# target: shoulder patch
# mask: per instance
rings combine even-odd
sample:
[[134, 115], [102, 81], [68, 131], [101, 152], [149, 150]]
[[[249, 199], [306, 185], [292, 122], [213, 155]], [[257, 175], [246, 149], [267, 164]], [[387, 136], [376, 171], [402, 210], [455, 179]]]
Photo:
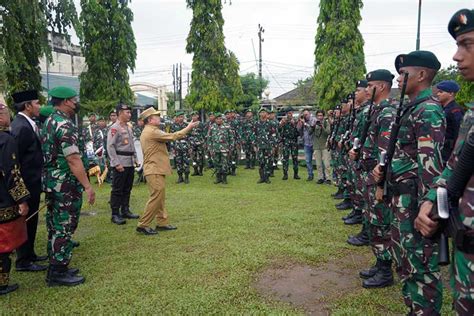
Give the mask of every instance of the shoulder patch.
[[111, 134], [113, 138], [117, 132], [117, 129], [115, 128], [111, 128]]

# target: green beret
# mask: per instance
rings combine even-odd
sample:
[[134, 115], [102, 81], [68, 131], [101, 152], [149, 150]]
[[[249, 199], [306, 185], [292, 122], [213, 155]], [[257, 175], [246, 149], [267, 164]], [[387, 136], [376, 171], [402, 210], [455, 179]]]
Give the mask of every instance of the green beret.
[[264, 112], [269, 113], [269, 112], [265, 107], [264, 109], [263, 107], [259, 109], [258, 113]]
[[358, 80], [356, 83], [356, 88], [366, 88], [368, 85], [368, 81], [366, 80]]
[[253, 110], [249, 108], [247, 109], [246, 109], [245, 113], [248, 113], [249, 112], [253, 114]]
[[474, 31], [474, 10], [462, 9], [453, 15], [448, 25], [448, 30], [452, 37], [456, 39], [456, 37], [462, 34]]
[[97, 114], [96, 119], [97, 121], [104, 120], [106, 119], [102, 116], [98, 115]]
[[214, 116], [218, 117], [222, 117], [222, 114], [219, 112], [214, 112], [214, 114], [213, 112]]
[[97, 118], [97, 114], [93, 112], [91, 112], [87, 115], [90, 116], [96, 116]]
[[77, 94], [76, 91], [71, 88], [62, 86], [59, 86], [54, 88], [49, 91], [49, 96], [59, 99], [69, 99], [74, 97], [78, 95]]
[[232, 112], [230, 111], [232, 110], [225, 110], [224, 113], [226, 115]]
[[384, 81], [389, 83], [393, 83], [392, 82], [395, 76], [385, 69], [379, 69], [368, 73], [366, 76], [366, 78], [368, 82], [375, 81]]
[[399, 69], [403, 67], [408, 67], [412, 66], [417, 67], [422, 67], [437, 70], [441, 69], [441, 65], [436, 56], [432, 52], [428, 51], [418, 50], [420, 51], [414, 51], [407, 54], [402, 54], [397, 56], [395, 60], [395, 67], [398, 73], [400, 72]]
[[175, 113], [175, 117], [182, 116], [180, 115], [185, 115], [184, 111], [178, 111]]
[[47, 117], [49, 117], [54, 111], [54, 107], [51, 105], [45, 105], [47, 106], [42, 106], [39, 111], [40, 116]]
[[197, 115], [199, 115], [199, 112], [195, 111], [193, 111], [189, 114], [192, 116]]
[[215, 112], [212, 112], [212, 111], [208, 113], [209, 116], [214, 115], [215, 115]]

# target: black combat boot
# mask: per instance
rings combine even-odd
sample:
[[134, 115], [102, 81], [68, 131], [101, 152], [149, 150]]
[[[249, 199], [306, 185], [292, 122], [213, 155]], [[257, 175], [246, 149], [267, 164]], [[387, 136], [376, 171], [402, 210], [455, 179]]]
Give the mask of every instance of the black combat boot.
[[266, 174], [268, 175], [264, 175], [264, 179], [265, 183], [270, 184], [271, 183], [270, 179], [270, 175]]
[[227, 181], [227, 175], [228, 174], [224, 173], [222, 175], [222, 184], [228, 184]]
[[250, 169], [255, 169], [255, 160], [251, 160], [250, 165]]
[[16, 291], [19, 287], [18, 284], [14, 284], [8, 285], [9, 284], [1, 286], [0, 287], [0, 295], [5, 295], [12, 292]]
[[122, 207], [121, 214], [122, 212], [122, 218], [129, 219], [138, 219], [139, 217], [139, 215], [134, 214], [130, 211], [129, 207]]
[[362, 231], [358, 234], [354, 236], [350, 236], [347, 241], [350, 245], [357, 246], [365, 246], [369, 245], [369, 238], [367, 230], [363, 227]]
[[297, 180], [301, 179], [298, 174], [298, 169], [294, 169], [294, 175], [293, 179]]
[[236, 176], [236, 168], [234, 164], [231, 168], [231, 174], [229, 175], [233, 176]]
[[259, 172], [260, 178], [257, 183], [258, 184], [264, 183], [265, 182], [264, 173], [262, 168], [259, 168]]
[[334, 198], [339, 195], [343, 193], [344, 192], [340, 189], [342, 188], [338, 188], [337, 192], [336, 192], [332, 194], [331, 193], [331, 197], [335, 197]]
[[187, 172], [185, 173], [184, 182], [185, 184], [189, 184], [189, 172]]
[[284, 169], [283, 172], [283, 176], [282, 180], [288, 180], [288, 171]]
[[201, 166], [203, 165], [199, 166], [199, 171], [198, 169], [199, 176], [203, 176], [203, 166]]
[[345, 216], [342, 217], [343, 222], [344, 221], [349, 219], [353, 217], [354, 216], [356, 211], [354, 207], [349, 214]]
[[393, 281], [392, 262], [391, 260], [377, 260], [380, 261], [378, 270], [373, 277], [367, 279], [362, 282], [362, 286], [365, 288], [378, 288], [385, 287], [393, 285], [394, 281]]
[[250, 165], [250, 161], [248, 158], [246, 161], [246, 165], [244, 169], [251, 169]]
[[112, 217], [111, 219], [112, 223], [119, 225], [121, 225], [126, 224], [126, 220], [121, 217], [119, 209], [112, 209]]
[[0, 272], [1, 270], [0, 277], [0, 295], [5, 295], [9, 293], [13, 292], [18, 289], [18, 285], [16, 284], [8, 284], [9, 282], [10, 273], [11, 269], [11, 260], [9, 256], [9, 254], [0, 254]]
[[57, 265], [50, 265], [47, 273], [46, 280], [48, 286], [75, 286], [81, 284], [85, 282], [85, 278], [76, 274], [75, 275], [69, 272], [70, 271], [67, 266]]
[[274, 177], [274, 170], [272, 167], [269, 175], [269, 177]]
[[353, 206], [350, 198], [346, 198], [340, 203], [336, 205], [336, 209], [341, 210], [347, 210], [352, 208]]
[[218, 184], [222, 182], [221, 174], [220, 173], [216, 173], [216, 181], [215, 179], [214, 184]]
[[183, 178], [182, 173], [178, 173], [178, 179], [176, 183], [179, 184], [184, 182]]
[[375, 264], [371, 267], [367, 269], [361, 270], [359, 273], [360, 278], [364, 279], [368, 279], [374, 276], [377, 272], [379, 268], [379, 264], [380, 260], [377, 260]]
[[363, 220], [362, 211], [363, 210], [356, 209], [355, 212], [354, 216], [351, 217], [343, 221], [345, 225], [350, 225], [361, 224]]
[[190, 175], [193, 176], [197, 176], [201, 175], [199, 173], [198, 167], [197, 166], [193, 166], [194, 172]]

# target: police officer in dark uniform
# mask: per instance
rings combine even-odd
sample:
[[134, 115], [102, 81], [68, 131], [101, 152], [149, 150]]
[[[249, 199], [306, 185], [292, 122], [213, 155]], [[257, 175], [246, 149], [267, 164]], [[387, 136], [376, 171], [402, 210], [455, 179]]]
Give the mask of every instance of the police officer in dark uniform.
[[442, 157], [445, 164], [450, 156], [454, 147], [455, 142], [457, 138], [459, 130], [464, 114], [464, 110], [455, 101], [456, 94], [460, 88], [456, 82], [452, 80], [446, 80], [437, 84], [436, 87], [438, 90], [436, 94], [443, 108], [446, 120], [446, 129], [445, 140], [442, 152]]

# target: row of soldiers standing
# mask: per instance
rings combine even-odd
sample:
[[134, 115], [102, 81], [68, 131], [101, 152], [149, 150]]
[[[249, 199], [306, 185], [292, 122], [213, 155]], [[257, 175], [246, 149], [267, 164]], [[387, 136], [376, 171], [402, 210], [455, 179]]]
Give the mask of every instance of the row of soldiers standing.
[[[452, 259], [450, 274], [454, 300], [453, 307], [458, 315], [472, 315], [474, 311], [474, 248], [473, 220], [474, 216], [474, 114], [471, 106], [465, 116], [451, 153], [446, 153], [450, 160], [445, 161], [447, 141], [446, 120], [441, 100], [432, 95], [432, 82], [441, 65], [433, 53], [426, 51], [417, 51], [396, 56], [395, 67], [399, 74], [397, 82], [401, 92], [400, 101], [394, 102], [389, 97], [394, 76], [387, 70], [381, 69], [369, 72], [364, 80], [358, 81], [356, 90], [335, 109], [328, 145], [331, 150], [338, 190], [334, 196], [345, 199], [339, 209], [353, 208], [351, 213], [344, 218], [346, 224], [363, 223], [362, 232], [348, 239], [349, 243], [357, 246], [369, 244], [377, 262], [373, 266], [359, 273], [365, 288], [385, 287], [393, 284], [392, 263], [394, 262], [402, 284], [402, 294], [410, 315], [440, 315], [443, 290], [441, 279], [440, 265], [449, 263], [450, 255]], [[465, 79], [474, 82], [474, 10], [464, 10], [456, 12], [449, 23], [448, 30], [457, 42], [458, 49], [453, 58]], [[448, 254], [446, 235], [452, 236], [454, 249], [452, 254]], [[452, 91], [452, 83], [445, 83], [442, 87]]]
[[[293, 159], [294, 178], [299, 180], [298, 171], [298, 136], [297, 123], [289, 110], [287, 117], [278, 122], [275, 112], [263, 108], [258, 111], [258, 120], [254, 120], [254, 113], [250, 110], [246, 110], [244, 119], [239, 118], [234, 110], [228, 110], [223, 114], [216, 112], [209, 113], [209, 119], [207, 123], [200, 123], [192, 130], [188, 136], [171, 144], [173, 149], [175, 165], [178, 175], [178, 183], [189, 183], [190, 166], [191, 164], [195, 172], [190, 176], [202, 176], [206, 160], [209, 168], [215, 168], [216, 183], [227, 184], [227, 175], [235, 176], [242, 150], [245, 155], [246, 164], [245, 169], [254, 169], [258, 164], [260, 177], [257, 183], [270, 183], [270, 177], [274, 176], [281, 150], [284, 176], [283, 181], [288, 179], [289, 156]], [[186, 127], [184, 112], [176, 112], [174, 120], [170, 127], [170, 132], [176, 132]], [[199, 121], [199, 112], [191, 112], [191, 121]]]

